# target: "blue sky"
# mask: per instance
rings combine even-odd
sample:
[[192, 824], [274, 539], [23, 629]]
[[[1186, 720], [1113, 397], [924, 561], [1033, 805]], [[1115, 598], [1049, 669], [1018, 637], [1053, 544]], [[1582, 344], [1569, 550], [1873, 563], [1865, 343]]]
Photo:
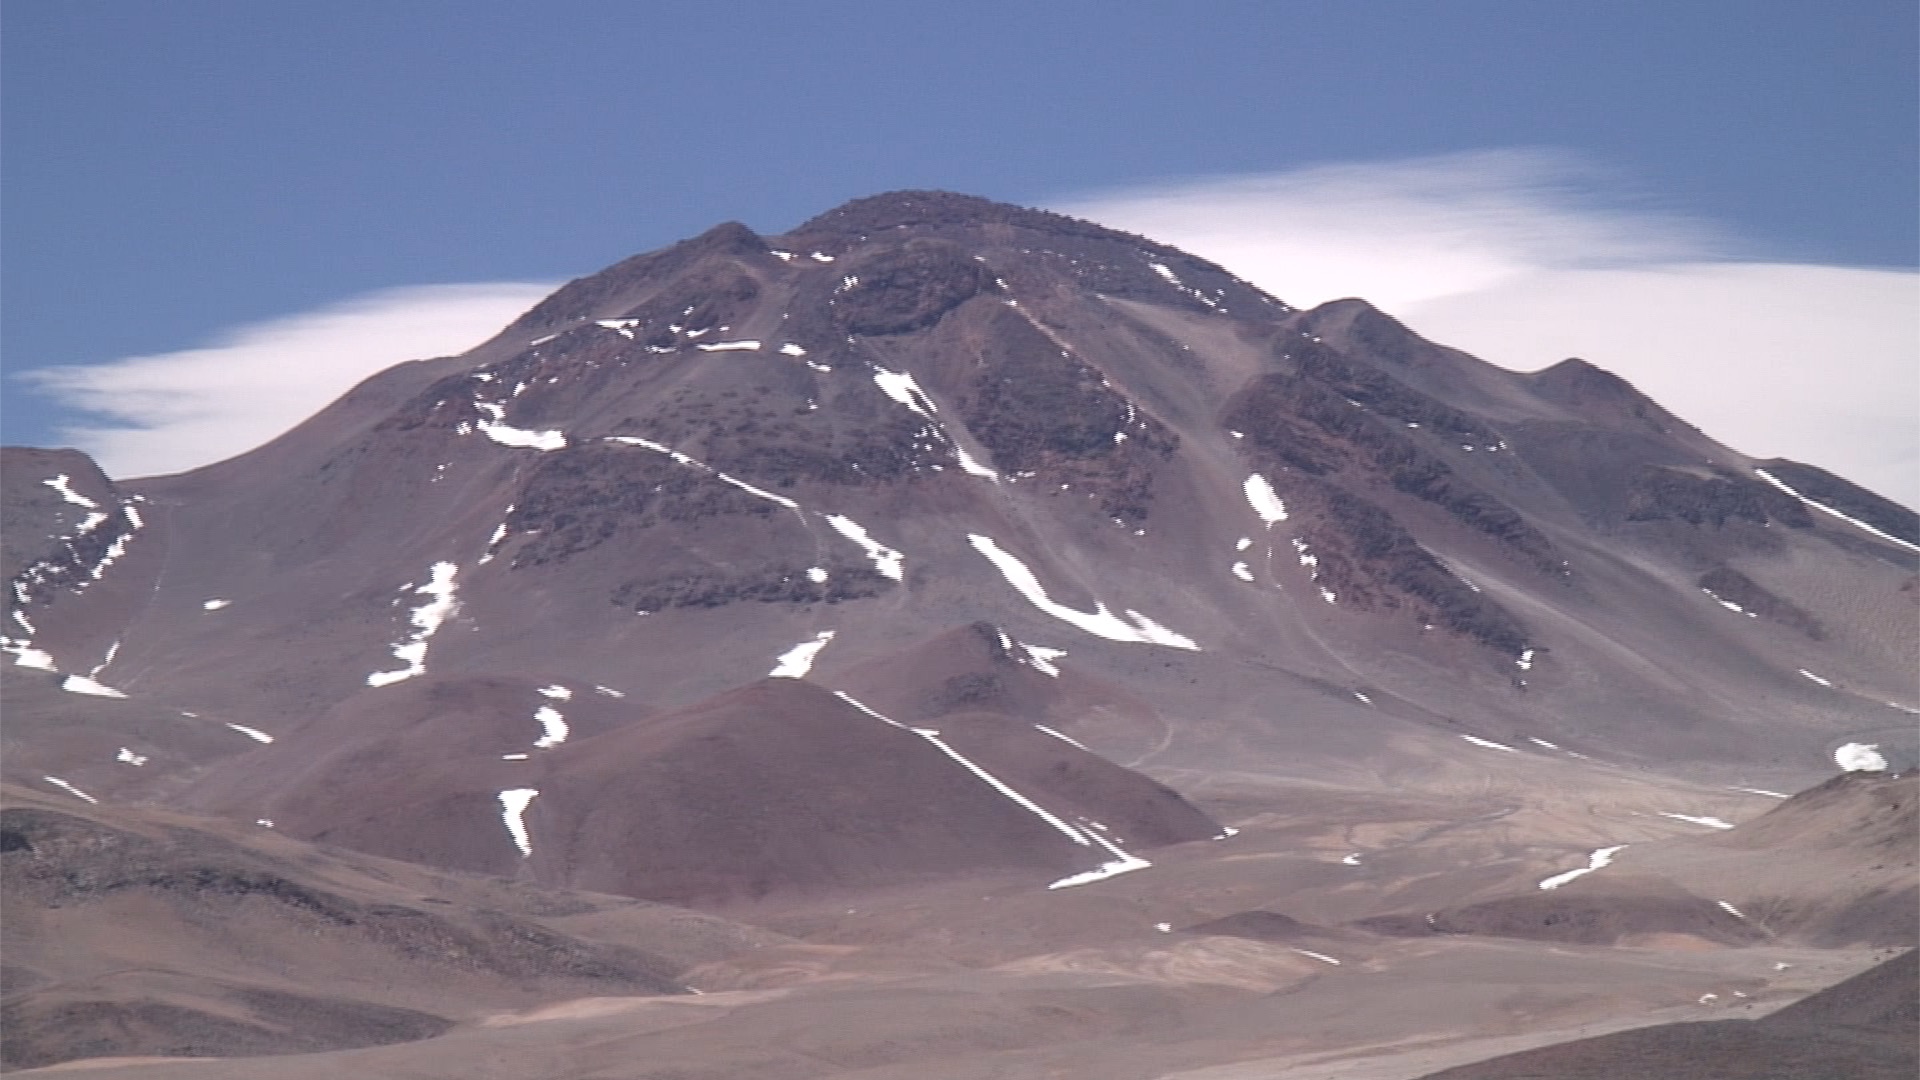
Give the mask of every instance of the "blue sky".
[[[1597, 286], [1600, 272], [1675, 266], [1875, 268], [1892, 274], [1820, 280], [1848, 303], [1879, 288], [1893, 299], [1861, 312], [1885, 339], [1913, 335], [1892, 313], [1920, 260], [1916, 7], [1911, 2], [405, 3], [10, 0], [0, 12], [0, 362], [8, 443], [87, 442], [77, 403], [130, 421], [128, 397], [215, 392], [204, 383], [225, 364], [236, 386], [287, 385], [288, 409], [365, 373], [368, 361], [320, 376], [321, 353], [351, 351], [393, 311], [483, 326], [542, 286], [733, 219], [775, 233], [849, 198], [902, 187], [938, 187], [1104, 216], [1112, 225], [1157, 227], [1299, 304], [1300, 262], [1407, 262], [1376, 235], [1292, 252], [1295, 277], [1255, 274], [1248, 239], [1294, 235], [1283, 224], [1376, 216], [1386, 200], [1415, 232], [1435, 223], [1425, 283], [1373, 279], [1364, 266], [1340, 283], [1384, 290], [1416, 328], [1476, 334], [1466, 310]], [[20, 372], [190, 354], [202, 381], [110, 386], [19, 379]], [[1513, 367], [1551, 363], [1560, 341], [1461, 342]], [[153, 449], [123, 450], [115, 472], [180, 464]], [[1769, 280], [1779, 297], [1826, 298], [1799, 278]], [[1583, 352], [1645, 348], [1597, 337]], [[1887, 469], [1910, 469], [1912, 453], [1885, 451]]]

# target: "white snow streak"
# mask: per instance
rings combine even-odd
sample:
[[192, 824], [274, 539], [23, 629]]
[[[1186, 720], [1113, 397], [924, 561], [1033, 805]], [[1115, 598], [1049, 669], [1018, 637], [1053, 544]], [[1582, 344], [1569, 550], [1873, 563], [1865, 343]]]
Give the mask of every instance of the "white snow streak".
[[970, 474], [998, 482], [999, 477], [996, 471], [981, 464], [968, 452], [956, 442], [949, 437], [951, 448], [955, 453], [962, 470]]
[[459, 606], [455, 599], [457, 567], [454, 563], [442, 561], [434, 564], [430, 571], [430, 580], [413, 590], [416, 595], [429, 596], [429, 601], [411, 612], [410, 621], [416, 629], [407, 639], [390, 647], [392, 654], [408, 666], [397, 671], [377, 672], [367, 675], [367, 685], [378, 688], [426, 673], [424, 663], [430, 639], [440, 626]]
[[773, 678], [804, 678], [810, 671], [815, 658], [835, 636], [835, 630], [820, 631], [813, 639], [798, 644], [777, 658], [778, 662], [767, 676]]
[[1330, 956], [1313, 951], [1297, 948], [1292, 948], [1292, 951], [1316, 960], [1335, 966], [1339, 966], [1341, 961]]
[[1516, 748], [1475, 736], [1461, 733], [1460, 738], [1475, 745], [1491, 749], [1514, 753], [1519, 752]]
[[49, 479], [42, 480], [41, 483], [53, 489], [60, 494], [65, 502], [89, 509], [98, 509], [98, 504], [92, 500], [73, 491], [70, 485], [70, 479], [68, 475], [63, 473]]
[[752, 351], [761, 349], [761, 342], [757, 340], [736, 340], [728, 341], [696, 344], [696, 349], [709, 352], [720, 351]]
[[1660, 812], [1660, 816], [1717, 829], [1732, 829], [1734, 825], [1716, 817], [1687, 815], [1669, 812]]
[[1728, 790], [1730, 790], [1766, 796], [1781, 799], [1786, 799], [1792, 797], [1788, 794], [1764, 789], [1759, 789], [1747, 787], [1733, 787]]
[[1830, 688], [1834, 685], [1831, 681], [1816, 674], [1806, 669], [1798, 669], [1798, 674], [1821, 686]]
[[523, 818], [526, 808], [539, 793], [537, 789], [522, 788], [499, 791], [498, 797], [501, 804], [503, 821], [522, 857], [531, 856], [532, 846]]
[[1089, 843], [1088, 836], [1029, 799], [954, 749], [940, 738], [937, 732], [926, 729], [913, 729], [924, 739], [931, 743], [1001, 794], [1049, 824], [1076, 843], [1084, 846]]
[[1764, 480], [1807, 505], [1833, 516], [1875, 536], [1913, 552], [1920, 553], [1920, 546], [1891, 535], [1875, 527], [1807, 497], [1763, 469], [1755, 469], [1756, 474]]
[[1730, 914], [1736, 917], [1744, 920], [1746, 918], [1740, 910], [1728, 901], [1724, 900], [1715, 901], [1718, 906]]
[[207, 611], [215, 611], [230, 606], [232, 600], [221, 598], [215, 598], [204, 601], [202, 604], [203, 609]]
[[273, 736], [259, 730], [247, 726], [229, 722], [224, 725], [263, 744], [271, 744], [274, 740]]
[[1543, 879], [1538, 884], [1539, 890], [1550, 890], [1555, 889], [1589, 873], [1609, 865], [1617, 853], [1624, 849], [1627, 845], [1618, 845], [1594, 850], [1589, 856], [1588, 865]]
[[1879, 772], [1887, 770], [1889, 766], [1887, 759], [1878, 750], [1878, 744], [1865, 744], [1855, 742], [1842, 745], [1834, 751], [1834, 758], [1837, 765], [1845, 771]]
[[903, 553], [874, 541], [863, 527], [849, 518], [839, 515], [825, 515], [825, 521], [844, 537], [861, 546], [880, 574], [896, 581], [903, 581]]
[[1135, 611], [1125, 611], [1132, 624], [1115, 616], [1102, 602], [1096, 601], [1096, 609], [1093, 613], [1082, 612], [1051, 600], [1035, 575], [1018, 558], [1003, 550], [992, 538], [979, 534], [969, 534], [968, 539], [976, 550], [994, 564], [1006, 580], [1031, 603], [1042, 611], [1093, 635], [1115, 641], [1155, 644], [1195, 651], [1199, 648], [1193, 640], [1169, 630]]
[[559, 684], [554, 684], [549, 686], [538, 688], [537, 693], [554, 700], [570, 700], [573, 692], [568, 688]]
[[1059, 731], [1045, 725], [1035, 724], [1034, 727], [1038, 730], [1088, 753], [1093, 752], [1083, 744]]
[[843, 691], [834, 691], [834, 695], [867, 715], [893, 727], [910, 731], [932, 744], [953, 760], [1008, 799], [1034, 815], [1080, 846], [1099, 845], [1115, 857], [1096, 869], [1057, 880], [1047, 886], [1050, 890], [1082, 884], [1150, 866], [1149, 862], [1131, 855], [1101, 835], [1098, 825], [1090, 825], [1084, 830], [1073, 826], [1026, 797], [954, 749], [940, 738], [939, 732], [932, 729], [908, 727], [870, 708]]
[[1357, 852], [1349, 854], [1342, 858], [1341, 862], [1345, 865], [1352, 866], [1357, 866], [1361, 864], [1361, 854]]
[[792, 500], [772, 493], [719, 471], [692, 457], [655, 441], [631, 436], [606, 436], [603, 441], [636, 446], [666, 455], [679, 464], [701, 470], [750, 494], [798, 512], [801, 508]]
[[1516, 666], [1523, 671], [1529, 671], [1533, 665], [1533, 658], [1535, 654], [1535, 650], [1531, 648], [1527, 648], [1522, 651], [1516, 661]]
[[1245, 582], [1253, 582], [1255, 579], [1247, 563], [1243, 561], [1236, 561], [1231, 568], [1231, 573], [1236, 577]]
[[91, 804], [97, 804], [98, 800], [63, 779], [50, 775], [46, 775], [41, 778], [47, 782], [63, 789], [81, 799]]

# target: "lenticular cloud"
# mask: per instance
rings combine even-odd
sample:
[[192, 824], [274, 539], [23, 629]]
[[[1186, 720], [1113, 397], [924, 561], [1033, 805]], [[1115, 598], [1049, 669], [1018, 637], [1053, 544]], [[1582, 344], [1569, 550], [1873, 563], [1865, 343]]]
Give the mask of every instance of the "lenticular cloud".
[[355, 298], [309, 312], [242, 326], [225, 333], [207, 346], [168, 353], [124, 358], [101, 364], [54, 367], [25, 372], [22, 377], [62, 404], [93, 416], [90, 421], [62, 429], [62, 435], [93, 455], [109, 475], [123, 477], [179, 471], [204, 465], [251, 449], [295, 425], [364, 378], [400, 362], [460, 353], [485, 340], [552, 290], [547, 283], [506, 282], [395, 288]]
[[1393, 161], [1320, 165], [1282, 173], [1221, 177], [1098, 193], [1057, 201], [1052, 208], [1166, 242], [1220, 264], [1287, 303], [1306, 307], [1345, 297], [1365, 298], [1424, 335], [1513, 370], [1531, 372], [1576, 355], [1620, 375], [1724, 444], [1758, 457], [1783, 456], [1814, 463], [1912, 506], [1920, 503], [1920, 430], [1911, 425], [1912, 375], [1920, 360], [1910, 314], [1920, 302], [1920, 273], [1758, 261], [1705, 221], [1653, 209], [1619, 194], [1619, 180], [1564, 152], [1500, 150]]

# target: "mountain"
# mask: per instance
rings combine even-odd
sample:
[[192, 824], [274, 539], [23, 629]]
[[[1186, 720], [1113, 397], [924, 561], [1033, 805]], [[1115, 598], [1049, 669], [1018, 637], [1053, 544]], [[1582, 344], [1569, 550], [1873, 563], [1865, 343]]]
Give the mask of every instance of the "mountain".
[[[1432, 342], [1358, 299], [1301, 311], [1180, 250], [1078, 220], [947, 193], [903, 192], [855, 201], [774, 237], [731, 223], [568, 284], [473, 351], [385, 370], [266, 447], [183, 475], [109, 479], [78, 452], [8, 448], [0, 457], [9, 599], [0, 778], [92, 814], [166, 811], [311, 846], [557, 891], [691, 905], [801, 940], [780, 960], [703, 973], [750, 994], [791, 977], [841, 986], [905, 967], [1147, 981], [1197, 1010], [1194, 986], [1277, 989], [1308, 977], [1339, 947], [1391, 968], [1424, 950], [1544, 965], [1541, 941], [1607, 950], [1652, 941], [1735, 951], [1912, 943], [1886, 854], [1777, 822], [1839, 768], [1895, 775], [1920, 760], [1915, 513], [1811, 465], [1740, 455], [1582, 359], [1514, 374]], [[1778, 878], [1786, 850], [1816, 852], [1849, 881]], [[1763, 927], [1720, 906], [1764, 895], [1791, 900]], [[1579, 869], [1564, 892], [1536, 882]]]

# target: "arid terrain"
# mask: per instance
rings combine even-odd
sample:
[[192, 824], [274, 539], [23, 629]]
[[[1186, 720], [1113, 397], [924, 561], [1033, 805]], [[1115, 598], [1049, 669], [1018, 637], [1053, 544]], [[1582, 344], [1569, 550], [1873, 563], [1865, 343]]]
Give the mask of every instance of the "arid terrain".
[[107, 1077], [1174, 1078], [1913, 1075], [1920, 929], [1919, 516], [1814, 465], [1744, 457], [1582, 359], [1518, 375], [1431, 342], [1358, 299], [1300, 311], [1179, 250], [1068, 218], [936, 192], [861, 199], [772, 238], [732, 224], [568, 284], [474, 351], [390, 368], [264, 448], [181, 476], [107, 477], [80, 452], [8, 447], [0, 460], [8, 602], [0, 745], [0, 1065]]

